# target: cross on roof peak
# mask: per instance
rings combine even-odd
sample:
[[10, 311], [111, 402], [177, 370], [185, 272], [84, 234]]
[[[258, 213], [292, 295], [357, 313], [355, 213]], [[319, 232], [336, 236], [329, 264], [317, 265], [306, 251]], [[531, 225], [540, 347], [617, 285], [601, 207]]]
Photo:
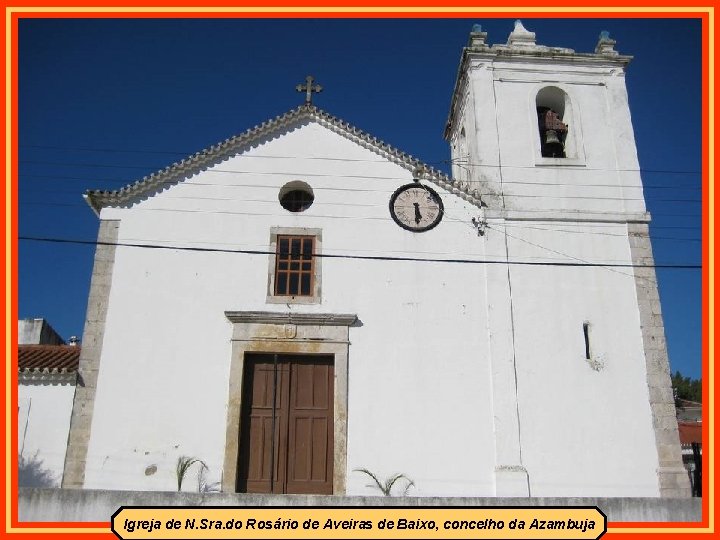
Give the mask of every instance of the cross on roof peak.
[[312, 85], [315, 80], [312, 75], [308, 75], [305, 79], [305, 84], [298, 84], [296, 87], [296, 91], [306, 93], [305, 102], [307, 105], [312, 104], [312, 93], [319, 93], [324, 89], [318, 84]]

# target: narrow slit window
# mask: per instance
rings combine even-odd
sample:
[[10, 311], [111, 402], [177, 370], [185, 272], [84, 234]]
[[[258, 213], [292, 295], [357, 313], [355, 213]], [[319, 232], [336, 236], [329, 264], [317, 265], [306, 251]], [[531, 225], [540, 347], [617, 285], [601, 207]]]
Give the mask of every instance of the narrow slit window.
[[277, 236], [277, 243], [275, 277], [275, 288], [274, 295], [279, 296], [313, 296], [314, 255], [315, 238], [311, 236]]
[[587, 361], [591, 359], [590, 351], [589, 328], [589, 322], [584, 322], [583, 325], [583, 331], [585, 347], [585, 357]]

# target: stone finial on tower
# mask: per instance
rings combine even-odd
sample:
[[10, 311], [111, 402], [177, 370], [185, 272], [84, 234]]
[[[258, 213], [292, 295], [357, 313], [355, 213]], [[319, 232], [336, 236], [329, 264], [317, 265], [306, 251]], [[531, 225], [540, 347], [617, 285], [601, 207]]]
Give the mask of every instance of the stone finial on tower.
[[468, 47], [475, 48], [486, 48], [487, 46], [486, 42], [487, 36], [487, 32], [483, 32], [481, 24], [473, 24], [468, 43]]
[[530, 32], [525, 28], [520, 20], [516, 20], [514, 29], [509, 36], [508, 39], [507, 45], [511, 47], [522, 48], [534, 48], [536, 45], [536, 36], [534, 32]]
[[614, 50], [615, 40], [611, 39], [608, 31], [602, 31], [599, 36], [598, 42], [595, 49], [595, 53], [608, 56], [618, 56], [618, 52]]

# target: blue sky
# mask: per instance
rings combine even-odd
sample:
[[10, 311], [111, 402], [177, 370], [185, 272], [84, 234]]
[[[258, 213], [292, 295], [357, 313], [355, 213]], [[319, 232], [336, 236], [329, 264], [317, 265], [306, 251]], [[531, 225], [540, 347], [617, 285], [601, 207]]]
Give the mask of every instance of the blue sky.
[[[326, 89], [314, 100], [319, 107], [447, 172], [449, 149], [442, 137], [461, 51], [473, 24], [481, 23], [490, 43], [505, 43], [514, 21], [479, 17], [468, 19], [28, 19], [19, 22], [19, 236], [95, 240], [99, 221], [80, 196], [86, 189], [115, 189], [297, 106], [304, 97], [293, 88], [311, 72]], [[651, 231], [657, 264], [701, 264], [701, 22], [695, 19], [537, 19], [523, 17], [524, 26], [536, 33], [538, 43], [592, 53], [601, 30], [609, 30], [619, 52], [635, 56], [626, 77], [648, 208], [654, 217]], [[64, 338], [82, 333], [93, 258], [93, 246], [19, 241], [19, 317], [45, 317]], [[701, 275], [699, 270], [657, 270], [672, 369], [697, 379], [701, 369]]]

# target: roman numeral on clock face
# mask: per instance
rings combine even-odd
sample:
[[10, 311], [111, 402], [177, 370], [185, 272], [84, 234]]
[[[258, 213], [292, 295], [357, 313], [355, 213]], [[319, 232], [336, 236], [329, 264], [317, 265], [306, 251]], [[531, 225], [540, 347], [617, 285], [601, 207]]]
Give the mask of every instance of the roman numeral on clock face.
[[443, 208], [442, 198], [431, 188], [417, 183], [412, 183], [400, 187], [393, 194], [390, 200], [390, 213], [396, 223], [405, 229], [414, 232], [422, 232], [432, 229], [442, 220]]

